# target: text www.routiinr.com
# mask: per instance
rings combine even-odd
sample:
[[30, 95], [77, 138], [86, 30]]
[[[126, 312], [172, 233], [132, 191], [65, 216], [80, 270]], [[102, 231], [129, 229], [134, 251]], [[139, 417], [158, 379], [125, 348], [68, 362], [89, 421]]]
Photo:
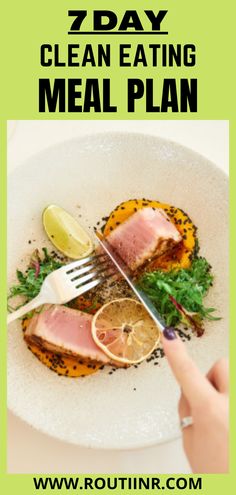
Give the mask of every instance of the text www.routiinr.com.
[[128, 490], [163, 490], [165, 489], [170, 490], [202, 490], [202, 478], [184, 477], [169, 477], [165, 479], [154, 477], [96, 477], [92, 478], [88, 477], [83, 478], [73, 477], [33, 477], [35, 490], [52, 490], [56, 489], [59, 490], [63, 489], [70, 490], [110, 490], [126, 490], [126, 494]]

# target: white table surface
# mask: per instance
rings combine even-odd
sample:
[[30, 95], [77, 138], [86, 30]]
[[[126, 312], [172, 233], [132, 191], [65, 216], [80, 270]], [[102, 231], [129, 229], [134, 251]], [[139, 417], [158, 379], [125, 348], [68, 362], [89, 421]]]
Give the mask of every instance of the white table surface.
[[[181, 439], [150, 448], [127, 451], [97, 450], [84, 448], [54, 439], [34, 429], [9, 412], [8, 419], [8, 473], [15, 473], [126, 473], [191, 473], [190, 469], [182, 447]], [[104, 131], [124, 131], [141, 132], [167, 138], [183, 144], [204, 155], [211, 160], [228, 174], [228, 121], [84, 121], [39, 121], [8, 121], [8, 171], [10, 172], [18, 166], [31, 155], [51, 145], [73, 137]]]

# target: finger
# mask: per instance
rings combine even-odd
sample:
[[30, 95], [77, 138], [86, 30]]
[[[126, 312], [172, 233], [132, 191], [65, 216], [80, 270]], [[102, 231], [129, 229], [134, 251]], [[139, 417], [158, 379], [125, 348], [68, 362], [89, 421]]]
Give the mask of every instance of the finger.
[[[181, 395], [179, 402], [179, 408], [178, 406], [179, 412], [179, 414], [180, 422], [183, 418], [191, 416], [191, 409], [189, 404], [186, 398], [182, 392]], [[192, 437], [193, 431], [193, 426], [191, 425], [185, 428], [181, 428], [182, 432], [183, 443], [185, 451], [188, 452], [191, 447], [193, 440], [193, 435]]]
[[[191, 416], [191, 409], [189, 404], [186, 398], [182, 392], [180, 397], [178, 409], [179, 411], [179, 415], [180, 421], [184, 418], [190, 416]], [[186, 447], [186, 442], [188, 442], [191, 437], [192, 431], [192, 425], [191, 427], [183, 428], [182, 427], [182, 432], [184, 444]]]
[[188, 400], [191, 407], [199, 404], [199, 400], [207, 400], [214, 393], [214, 389], [204, 375], [202, 374], [188, 354], [184, 343], [174, 334], [176, 336], [170, 338], [170, 333], [166, 332], [163, 332], [162, 337], [163, 347], [168, 361], [175, 377], [181, 387], [186, 398]]
[[208, 380], [212, 383], [216, 390], [222, 393], [228, 393], [229, 391], [229, 369], [228, 360], [224, 358], [216, 362], [215, 364], [210, 370], [207, 375]]
[[182, 392], [181, 394], [178, 407], [179, 413], [179, 415], [180, 419], [181, 419], [187, 416], [191, 416], [191, 411], [190, 406], [186, 398]]

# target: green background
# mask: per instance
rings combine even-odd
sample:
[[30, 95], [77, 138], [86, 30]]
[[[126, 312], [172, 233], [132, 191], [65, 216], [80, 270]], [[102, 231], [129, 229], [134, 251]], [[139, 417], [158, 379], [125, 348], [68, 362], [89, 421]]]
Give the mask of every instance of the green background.
[[[120, 112], [116, 114], [59, 114], [60, 118], [78, 119], [125, 118], [143, 119], [170, 118], [228, 119], [232, 111], [233, 97], [235, 85], [232, 77], [234, 60], [233, 46], [234, 40], [233, 34], [234, 30], [232, 6], [233, 0], [220, 1], [188, 0], [138, 0], [127, 3], [123, 0], [114, 3], [107, 0], [68, 0], [42, 0], [38, 2], [23, 0], [15, 1], [8, 6], [4, 4], [5, 16], [2, 20], [1, 36], [2, 62], [2, 76], [1, 105], [2, 119], [20, 119], [57, 118], [56, 114], [38, 114], [38, 81], [40, 77], [63, 78], [110, 77], [113, 90]], [[144, 105], [139, 105], [135, 114], [126, 114], [126, 100], [122, 88], [126, 88], [125, 81], [128, 77], [147, 78], [163, 78], [198, 77], [198, 114], [144, 114]], [[163, 28], [168, 30], [169, 36], [102, 36], [84, 37], [67, 35], [72, 18], [67, 17], [67, 10], [82, 9], [90, 11], [94, 9], [114, 9], [120, 19], [125, 8], [136, 9], [143, 20], [147, 17], [142, 13], [144, 9], [156, 10], [165, 9], [169, 11], [163, 22]], [[197, 67], [167, 68], [119, 68], [118, 64], [119, 60], [116, 56], [118, 44], [122, 43], [139, 43], [146, 45], [150, 43], [194, 43], [197, 47]], [[40, 45], [46, 43], [60, 43], [62, 56], [66, 54], [67, 43], [79, 43], [82, 49], [85, 43], [91, 43], [95, 46], [98, 42], [111, 44], [114, 55], [112, 67], [92, 68], [40, 67], [39, 61]], [[89, 28], [87, 19], [84, 27]]]
[[[15, 1], [1, 7], [1, 79], [0, 103], [1, 119], [1, 192], [0, 196], [1, 210], [0, 238], [1, 242], [1, 272], [0, 288], [1, 292], [0, 305], [1, 331], [0, 335], [1, 351], [1, 475], [2, 494], [17, 494], [29, 495], [35, 493], [31, 475], [6, 475], [6, 318], [6, 154], [6, 121], [13, 119], [189, 119], [222, 119], [230, 121], [230, 162], [231, 184], [230, 189], [231, 211], [231, 300], [235, 291], [235, 255], [236, 244], [234, 212], [236, 208], [234, 191], [235, 177], [235, 86], [235, 23], [234, 1], [192, 0], [145, 0], [112, 2], [107, 0], [92, 1], [60, 0], [43, 0], [36, 2], [25, 0]], [[88, 114], [38, 113], [38, 81], [40, 77], [80, 78], [93, 77], [111, 79], [112, 93], [119, 112], [106, 114], [94, 113]], [[82, 9], [90, 11], [94, 9], [114, 10], [120, 18], [126, 8], [136, 10], [140, 13], [145, 9], [155, 10], [167, 8], [168, 12], [162, 27], [170, 32], [168, 36], [131, 36], [123, 36], [86, 37], [67, 36], [72, 19], [67, 17], [68, 9]], [[184, 113], [146, 114], [144, 104], [138, 104], [136, 114], [128, 114], [126, 110], [127, 102], [125, 91], [127, 77], [163, 79], [164, 78], [198, 78], [198, 113]], [[147, 45], [151, 43], [194, 43], [197, 48], [197, 65], [192, 68], [119, 68], [116, 55], [119, 43], [130, 43], [134, 45], [139, 42]], [[79, 43], [82, 47], [91, 41], [95, 47], [98, 42], [112, 44], [112, 66], [100, 68], [41, 68], [39, 64], [39, 46], [44, 43], [60, 43], [62, 55], [66, 53], [67, 43]], [[202, 494], [206, 495], [226, 493], [230, 495], [235, 489], [234, 484], [236, 480], [235, 474], [236, 444], [235, 399], [232, 392], [231, 403], [231, 463], [229, 475], [204, 475]], [[231, 309], [231, 391], [235, 389], [235, 314]]]

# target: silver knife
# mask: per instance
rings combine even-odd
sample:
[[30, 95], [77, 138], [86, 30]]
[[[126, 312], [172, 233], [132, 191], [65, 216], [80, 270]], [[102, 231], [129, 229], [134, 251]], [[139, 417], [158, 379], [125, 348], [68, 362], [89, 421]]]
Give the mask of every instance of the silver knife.
[[146, 309], [149, 314], [161, 331], [163, 331], [166, 327], [166, 325], [162, 318], [149, 298], [144, 292], [143, 290], [139, 288], [137, 284], [131, 279], [130, 270], [124, 262], [111, 246], [105, 239], [101, 239], [97, 233], [96, 236], [99, 243], [110, 258], [116, 267], [123, 277], [127, 282], [135, 294]]

